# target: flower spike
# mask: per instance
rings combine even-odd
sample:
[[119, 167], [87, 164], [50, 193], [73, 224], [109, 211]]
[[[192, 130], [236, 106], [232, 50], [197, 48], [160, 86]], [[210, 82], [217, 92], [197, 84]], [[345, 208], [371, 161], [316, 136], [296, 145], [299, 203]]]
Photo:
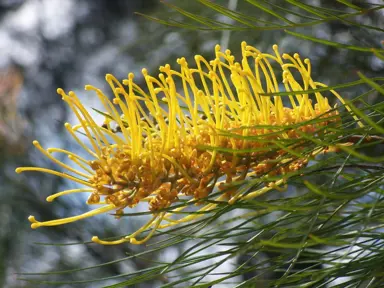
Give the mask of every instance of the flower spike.
[[[94, 92], [104, 107], [105, 123], [96, 123], [74, 92], [65, 93], [61, 88], [57, 90], [79, 121], [78, 125], [64, 124], [69, 133], [90, 158], [85, 159], [72, 152], [57, 148], [44, 149], [37, 140], [33, 143], [39, 151], [67, 172], [62, 172], [39, 167], [18, 167], [15, 172], [36, 171], [49, 173], [83, 185], [78, 188], [59, 192], [48, 197], [48, 202], [65, 195], [76, 193], [91, 193], [86, 204], [103, 206], [80, 215], [61, 219], [39, 222], [32, 216], [28, 217], [32, 228], [60, 225], [101, 214], [115, 211], [115, 217], [120, 218], [126, 209], [132, 208], [140, 202], [147, 202], [153, 217], [144, 225], [133, 233], [115, 241], [106, 241], [94, 236], [91, 241], [106, 245], [113, 245], [125, 243], [142, 244], [151, 238], [157, 230], [191, 221], [215, 209], [218, 202], [225, 201], [230, 205], [240, 200], [244, 201], [255, 198], [272, 190], [286, 190], [288, 173], [306, 166], [310, 157], [329, 151], [325, 149], [318, 149], [309, 156], [274, 144], [279, 140], [300, 138], [301, 133], [315, 133], [320, 128], [340, 120], [335, 109], [330, 106], [327, 99], [318, 91], [313, 97], [304, 91], [327, 86], [311, 79], [312, 66], [309, 59], [302, 60], [299, 54], [280, 54], [277, 44], [272, 46], [273, 54], [264, 53], [242, 41], [241, 45], [242, 57], [238, 63], [229, 50], [222, 52], [218, 44], [215, 48], [215, 57], [211, 62], [196, 54], [194, 65], [188, 64], [185, 58], [176, 59], [180, 69], [172, 69], [169, 64], [160, 67], [159, 77], [151, 77], [146, 69], [142, 70], [146, 85], [145, 90], [134, 83], [134, 75], [129, 73], [127, 79], [120, 82], [111, 74], [105, 76], [115, 98], [111, 100], [99, 89], [89, 85], [85, 86], [86, 90]], [[249, 193], [229, 184], [241, 182], [249, 176], [280, 175], [281, 179]], [[192, 203], [204, 206], [195, 213], [181, 218], [173, 216]], [[265, 93], [278, 93], [282, 90], [293, 93], [286, 98], [278, 96], [264, 96]], [[288, 128], [315, 118], [322, 119], [313, 124], [302, 124], [298, 130]], [[55, 158], [56, 153], [68, 154], [69, 164]], [[297, 155], [280, 162], [285, 165], [274, 165], [283, 155]], [[218, 196], [212, 204], [204, 201], [214, 193]], [[342, 97], [334, 90], [329, 91], [344, 105]], [[82, 133], [86, 139], [82, 140], [78, 132]], [[177, 209], [171, 207], [179, 202]], [[270, 149], [273, 144], [277, 149]]]

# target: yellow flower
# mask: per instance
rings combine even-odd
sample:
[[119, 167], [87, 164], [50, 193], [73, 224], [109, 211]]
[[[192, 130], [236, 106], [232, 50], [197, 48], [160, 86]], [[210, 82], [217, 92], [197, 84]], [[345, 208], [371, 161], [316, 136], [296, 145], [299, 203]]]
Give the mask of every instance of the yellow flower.
[[[300, 134], [295, 129], [285, 129], [278, 133], [272, 133], [271, 126], [284, 126], [300, 123], [322, 116], [325, 121], [301, 126], [300, 131], [311, 133], [332, 121], [339, 121], [337, 117], [325, 118], [337, 114], [330, 106], [327, 99], [317, 92], [312, 100], [307, 93], [268, 97], [260, 94], [280, 92], [282, 87], [286, 91], [300, 91], [327, 86], [311, 79], [311, 65], [309, 59], [302, 60], [298, 55], [279, 54], [277, 45], [273, 45], [274, 54], [266, 54], [242, 42], [242, 62], [236, 62], [230, 51], [221, 52], [218, 44], [215, 49], [215, 59], [209, 62], [199, 55], [195, 56], [196, 67], [190, 68], [184, 58], [177, 59], [180, 69], [172, 70], [169, 64], [161, 67], [158, 78], [150, 76], [144, 68], [142, 72], [146, 83], [144, 90], [134, 83], [132, 73], [121, 83], [111, 75], [105, 76], [115, 96], [111, 102], [98, 88], [88, 85], [84, 89], [94, 91], [105, 108], [105, 122], [101, 125], [96, 124], [74, 92], [65, 93], [61, 88], [57, 90], [81, 123], [72, 127], [68, 122], [64, 125], [75, 141], [88, 153], [91, 160], [85, 159], [72, 152], [56, 148], [43, 149], [37, 141], [32, 142], [42, 153], [67, 171], [61, 172], [39, 167], [18, 167], [15, 172], [40, 171], [56, 175], [81, 184], [84, 188], [62, 191], [46, 198], [50, 202], [59, 196], [75, 193], [90, 193], [87, 204], [100, 204], [104, 206], [78, 216], [42, 222], [36, 220], [33, 216], [28, 217], [32, 227], [61, 225], [114, 210], [118, 218], [126, 207], [133, 207], [140, 202], [146, 202], [153, 215], [150, 221], [135, 232], [117, 241], [104, 241], [95, 236], [92, 241], [104, 244], [116, 244], [126, 242], [137, 244], [147, 241], [156, 230], [192, 220], [203, 214], [192, 214], [180, 219], [173, 218], [173, 213], [187, 207], [188, 203], [180, 207], [180, 198], [200, 203], [214, 191], [224, 191], [215, 200], [233, 203], [239, 199], [251, 199], [273, 189], [282, 189], [284, 178], [251, 193], [245, 194], [234, 189], [225, 189], [225, 184], [244, 179], [251, 175], [282, 174], [299, 169], [307, 164], [308, 156], [293, 160], [287, 165], [274, 169], [273, 161], [285, 153], [283, 149], [275, 151], [269, 148], [270, 143], [282, 139], [300, 138]], [[67, 164], [55, 158], [54, 153], [66, 153], [73, 164]], [[199, 211], [211, 211], [217, 204], [204, 205]], [[150, 229], [146, 237], [138, 241], [136, 237]], [[87, 144], [79, 138], [79, 130], [86, 136]], [[257, 141], [248, 140], [245, 136], [259, 137]], [[334, 90], [330, 91], [343, 103], [342, 99]], [[273, 66], [279, 67], [279, 74], [275, 75]], [[178, 202], [179, 208], [167, 208]]]

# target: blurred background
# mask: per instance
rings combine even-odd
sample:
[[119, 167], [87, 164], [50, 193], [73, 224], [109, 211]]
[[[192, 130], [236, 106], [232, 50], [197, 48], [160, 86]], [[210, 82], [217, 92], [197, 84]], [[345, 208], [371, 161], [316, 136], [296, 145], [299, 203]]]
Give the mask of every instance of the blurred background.
[[[95, 245], [78, 245], [48, 246], [35, 243], [59, 243], [63, 244], [88, 241], [94, 235], [105, 237], [125, 234], [135, 229], [143, 220], [137, 218], [116, 220], [111, 216], [105, 215], [62, 226], [32, 230], [27, 218], [30, 214], [45, 220], [79, 214], [89, 210], [82, 196], [63, 197], [52, 203], [47, 203], [44, 198], [55, 192], [75, 187], [73, 183], [69, 183], [60, 178], [40, 173], [24, 173], [18, 176], [14, 171], [17, 166], [38, 166], [54, 168], [30, 143], [37, 138], [44, 147], [59, 147], [74, 151], [78, 148], [70, 138], [63, 125], [67, 121], [73, 124], [76, 120], [56, 93], [58, 87], [75, 91], [89, 108], [101, 108], [93, 93], [84, 93], [84, 84], [91, 84], [108, 92], [104, 78], [106, 73], [112, 73], [119, 79], [126, 78], [129, 72], [135, 72], [137, 82], [143, 84], [140, 69], [146, 67], [155, 76], [158, 72], [158, 67], [167, 63], [175, 66], [177, 57], [184, 56], [192, 64], [194, 54], [201, 54], [208, 59], [212, 59], [215, 43], [231, 49], [235, 55], [239, 54], [240, 44], [243, 40], [263, 51], [272, 52], [271, 44], [279, 44], [280, 52], [298, 52], [312, 61], [313, 79], [331, 85], [357, 80], [356, 70], [368, 76], [384, 76], [384, 63], [371, 54], [359, 54], [355, 51], [338, 49], [295, 38], [280, 30], [231, 32], [188, 30], [164, 26], [133, 13], [140, 12], [156, 17], [177, 19], [181, 16], [156, 0], [0, 0], [0, 287], [30, 287], [25, 282], [17, 280], [16, 272], [45, 272], [73, 269], [100, 264], [125, 257], [128, 253], [140, 251], [146, 247], [125, 245], [106, 247]], [[363, 31], [358, 27], [346, 25], [338, 21], [300, 29], [311, 36], [347, 44], [378, 47], [384, 38], [382, 34]], [[139, 258], [117, 262], [97, 270], [98, 278], [128, 273], [145, 268], [148, 262]], [[166, 1], [185, 8], [189, 11], [224, 22], [229, 20], [195, 1]], [[245, 1], [217, 0], [213, 2], [236, 9], [267, 21], [269, 16], [260, 16], [260, 10]], [[381, 10], [359, 16], [360, 23], [384, 28], [384, 14]], [[79, 280], [93, 278], [95, 270], [85, 271], [66, 276], [66, 280]], [[306, 1], [337, 9], [346, 8], [333, 0]], [[181, 252], [176, 246], [152, 257], [171, 258]], [[343, 90], [345, 99], [361, 94], [365, 87]], [[158, 282], [143, 284], [139, 287], [157, 287], [163, 280], [158, 278]], [[101, 284], [81, 283], [77, 287], [101, 287]], [[379, 95], [372, 93], [367, 101], [374, 103]], [[112, 284], [118, 280], [103, 281], [103, 285]], [[356, 1], [361, 6], [368, 5], [368, 1]], [[58, 287], [73, 287], [63, 284]], [[291, 21], [298, 20], [291, 15]], [[41, 285], [37, 287], [52, 287]]]

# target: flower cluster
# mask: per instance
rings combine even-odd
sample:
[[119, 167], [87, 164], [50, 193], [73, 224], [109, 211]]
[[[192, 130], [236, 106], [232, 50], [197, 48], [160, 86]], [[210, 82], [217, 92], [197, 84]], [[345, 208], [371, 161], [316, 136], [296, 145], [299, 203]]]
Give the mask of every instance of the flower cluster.
[[[232, 203], [240, 199], [250, 199], [273, 189], [280, 189], [285, 182], [284, 178], [251, 193], [243, 194], [235, 189], [225, 189], [229, 184], [253, 175], [281, 175], [300, 169], [308, 163], [308, 156], [294, 158], [287, 164], [274, 168], [277, 159], [287, 152], [283, 149], [271, 149], [271, 144], [283, 139], [293, 139], [300, 138], [301, 133], [315, 133], [319, 128], [339, 119], [336, 112], [319, 92], [315, 92], [313, 97], [304, 91], [326, 86], [311, 79], [311, 65], [309, 59], [302, 61], [298, 54], [291, 55], [279, 53], [277, 44], [273, 46], [273, 54], [264, 53], [242, 42], [242, 62], [237, 62], [229, 50], [222, 52], [217, 44], [215, 51], [215, 59], [209, 62], [199, 55], [195, 56], [196, 66], [190, 67], [184, 58], [177, 59], [180, 69], [174, 71], [168, 64], [161, 67], [158, 78], [150, 76], [144, 68], [142, 72], [147, 86], [143, 89], [136, 84], [132, 73], [121, 83], [110, 74], [106, 78], [115, 96], [111, 101], [101, 90], [89, 85], [84, 88], [94, 91], [105, 108], [105, 122], [97, 125], [74, 92], [65, 93], [61, 88], [57, 90], [79, 120], [79, 124], [72, 126], [66, 122], [65, 126], [73, 138], [89, 155], [91, 160], [83, 158], [73, 152], [56, 148], [43, 149], [37, 140], [33, 144], [47, 157], [69, 172], [63, 172], [37, 167], [19, 167], [15, 172], [40, 171], [53, 174], [81, 184], [84, 188], [63, 191], [49, 196], [46, 201], [51, 201], [60, 196], [73, 193], [90, 193], [87, 204], [102, 204], [102, 207], [78, 216], [42, 222], [36, 220], [32, 215], [29, 219], [33, 228], [63, 224], [113, 210], [118, 218], [127, 207], [133, 207], [140, 202], [147, 202], [153, 218], [137, 231], [117, 241], [104, 241], [95, 236], [92, 241], [104, 244], [116, 244], [126, 242], [137, 244], [147, 241], [157, 229], [192, 220], [203, 214], [194, 214], [175, 220], [172, 213], [187, 206], [172, 209], [171, 205], [183, 198], [201, 205], [213, 191], [223, 191], [216, 200]], [[72, 164], [65, 163], [54, 157], [55, 152], [67, 154]], [[277, 93], [282, 90], [294, 92], [288, 96], [262, 96], [266, 93]], [[204, 206], [198, 211], [209, 211], [217, 206], [212, 203]], [[137, 241], [136, 236], [152, 228], [144, 239]], [[295, 127], [299, 128], [281, 129], [276, 132], [273, 127]], [[83, 142], [78, 132], [85, 134], [87, 142]], [[324, 120], [311, 123], [307, 121], [316, 118]], [[342, 98], [334, 91], [330, 91], [342, 102]]]

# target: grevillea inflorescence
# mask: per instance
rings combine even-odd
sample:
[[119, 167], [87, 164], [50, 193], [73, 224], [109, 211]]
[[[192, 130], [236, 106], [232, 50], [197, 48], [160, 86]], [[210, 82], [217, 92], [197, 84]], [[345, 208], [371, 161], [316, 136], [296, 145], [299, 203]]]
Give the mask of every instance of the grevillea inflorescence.
[[[153, 217], [137, 231], [116, 241], [104, 241], [95, 236], [92, 241], [103, 244], [116, 244], [127, 242], [139, 244], [148, 240], [156, 230], [190, 221], [204, 214], [193, 214], [176, 219], [172, 213], [182, 210], [191, 202], [203, 205], [199, 212], [212, 211], [218, 204], [204, 202], [215, 191], [222, 191], [215, 200], [232, 204], [240, 199], [247, 200], [274, 189], [280, 189], [287, 182], [283, 176], [290, 172], [299, 170], [308, 163], [308, 155], [291, 159], [287, 164], [274, 168], [277, 159], [287, 152], [283, 149], [271, 149], [270, 144], [283, 139], [299, 139], [303, 133], [314, 134], [319, 128], [340, 120], [335, 109], [330, 106], [327, 98], [317, 91], [312, 98], [307, 92], [294, 93], [288, 96], [263, 96], [264, 93], [276, 93], [282, 91], [303, 91], [327, 86], [311, 79], [311, 64], [309, 59], [301, 60], [299, 55], [280, 54], [277, 45], [273, 46], [273, 54], [264, 53], [242, 42], [242, 62], [237, 62], [229, 50], [221, 52], [218, 44], [215, 49], [215, 59], [208, 61], [201, 56], [195, 56], [196, 64], [190, 67], [184, 58], [177, 59], [179, 69], [173, 70], [170, 65], [161, 66], [159, 77], [152, 77], [143, 69], [146, 87], [142, 88], [136, 84], [132, 73], [121, 83], [109, 74], [105, 77], [112, 90], [114, 97], [111, 101], [100, 89], [87, 85], [85, 90], [94, 91], [104, 107], [105, 123], [96, 123], [74, 92], [65, 93], [61, 88], [58, 92], [79, 120], [79, 124], [73, 126], [66, 122], [65, 127], [76, 142], [88, 153], [88, 160], [70, 151], [57, 148], [44, 149], [37, 141], [32, 142], [44, 155], [67, 171], [63, 172], [39, 167], [18, 167], [15, 172], [40, 171], [56, 175], [80, 184], [83, 188], [67, 190], [51, 195], [46, 200], [50, 202], [60, 196], [75, 193], [90, 193], [87, 204], [101, 204], [101, 207], [77, 216], [41, 222], [30, 216], [31, 228], [60, 225], [114, 210], [117, 218], [124, 213], [124, 209], [136, 206], [140, 202], [147, 202]], [[244, 193], [240, 190], [224, 188], [233, 182], [242, 180], [253, 175], [282, 175], [281, 179], [250, 193]], [[63, 162], [54, 157], [58, 153], [65, 153], [71, 161]], [[290, 127], [301, 123], [299, 128], [283, 129], [275, 133], [271, 127]], [[188, 203], [172, 210], [172, 205], [182, 199], [190, 199], [181, 203]], [[142, 239], [138, 241], [137, 236], [148, 230], [151, 231]], [[312, 152], [312, 156], [324, 151], [325, 147]], [[342, 103], [342, 99], [337, 92], [330, 90]], [[321, 121], [307, 122], [315, 118]], [[86, 142], [81, 139], [85, 134]]]

